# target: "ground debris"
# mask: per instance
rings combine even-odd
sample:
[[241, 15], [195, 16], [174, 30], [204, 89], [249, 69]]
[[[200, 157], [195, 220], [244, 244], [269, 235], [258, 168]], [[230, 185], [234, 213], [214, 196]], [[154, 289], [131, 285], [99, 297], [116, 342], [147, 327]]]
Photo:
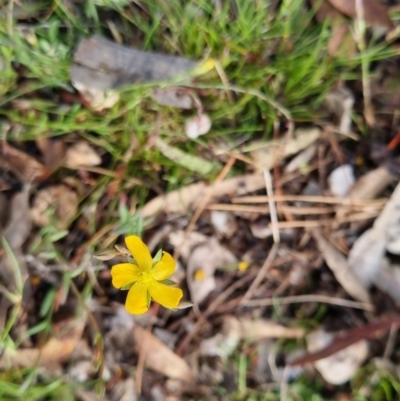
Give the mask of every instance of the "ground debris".
[[[41, 227], [46, 226], [52, 222], [60, 229], [64, 229], [67, 228], [71, 220], [76, 214], [78, 206], [78, 196], [72, 189], [65, 185], [58, 185], [54, 186], [48, 187], [37, 192], [30, 210], [31, 217], [34, 224]], [[53, 211], [54, 215], [50, 212]]]
[[256, 142], [248, 144], [248, 148], [252, 149], [251, 154], [255, 164], [260, 169], [270, 169], [276, 165], [281, 163], [283, 159], [294, 155], [307, 148], [319, 139], [321, 135], [321, 130], [315, 126], [310, 128], [300, 128], [295, 131], [293, 137], [282, 138], [276, 141], [260, 142]]
[[206, 114], [203, 113], [193, 117], [189, 118], [185, 121], [185, 133], [189, 139], [195, 139], [202, 135], [206, 134], [210, 131], [212, 124], [210, 117]]
[[40, 348], [20, 348], [16, 350], [10, 347], [5, 348], [0, 359], [0, 367], [5, 368], [12, 366], [21, 368], [35, 366], [37, 363], [41, 366], [51, 369], [66, 361], [70, 356], [81, 339], [84, 328], [86, 324], [87, 315], [83, 312], [82, 315], [73, 319], [60, 323], [58, 329], [61, 336], [49, 338], [47, 342]]
[[193, 378], [191, 370], [188, 363], [176, 354], [156, 337], [151, 333], [136, 324], [133, 329], [133, 334], [138, 352], [143, 353], [145, 366], [170, 378], [177, 379], [187, 382], [193, 382]]
[[304, 336], [304, 330], [297, 327], [286, 327], [271, 320], [259, 319], [252, 320], [244, 317], [238, 318], [229, 315], [224, 317], [223, 322], [223, 326], [221, 332], [210, 338], [202, 340], [200, 347], [200, 353], [203, 355], [225, 357], [229, 356], [237, 348], [239, 341], [244, 340], [255, 342], [268, 339], [277, 338], [300, 338]]
[[197, 304], [201, 303], [216, 286], [214, 275], [217, 268], [223, 268], [228, 266], [237, 264], [238, 260], [233, 253], [221, 245], [217, 239], [212, 237], [194, 249], [190, 255], [187, 264], [187, 279], [192, 301]]
[[369, 286], [373, 284], [377, 285], [383, 292], [387, 293], [391, 296], [398, 302], [400, 301], [399, 294], [400, 287], [393, 284], [399, 284], [393, 271], [387, 268], [383, 270], [383, 263], [386, 250], [395, 254], [399, 254], [400, 250], [398, 246], [400, 239], [400, 232], [399, 228], [400, 224], [400, 184], [398, 184], [390, 199], [380, 214], [375, 221], [372, 228], [364, 232], [355, 242], [349, 253], [348, 264], [354, 273], [365, 286]]
[[22, 247], [29, 236], [31, 232], [32, 223], [29, 211], [29, 205], [30, 185], [26, 184], [21, 192], [16, 194], [12, 199], [7, 222], [2, 234], [1, 239], [5, 241], [7, 247], [2, 257], [0, 255], [0, 276], [2, 280], [6, 285], [9, 290], [14, 291], [24, 283], [19, 280], [25, 281], [27, 278], [27, 272], [26, 265], [23, 258]]
[[333, 195], [341, 198], [345, 198], [348, 194], [355, 182], [353, 167], [347, 164], [338, 167], [332, 171], [328, 179], [329, 183], [330, 190]]
[[[74, 54], [74, 63], [71, 68], [70, 74], [72, 83], [79, 91], [92, 108], [99, 111], [111, 107], [119, 100], [119, 96], [113, 89], [130, 84], [140, 82], [175, 80], [177, 83], [186, 81], [189, 77], [188, 73], [196, 67], [199, 63], [180, 57], [160, 54], [138, 50], [119, 45], [98, 35], [94, 35], [90, 38], [81, 40]], [[154, 94], [156, 100], [161, 96], [162, 103], [174, 106], [177, 105], [178, 92], [171, 97], [171, 88], [168, 95], [161, 95], [159, 91]], [[186, 109], [189, 102], [185, 97], [184, 105]]]
[[65, 161], [65, 165], [70, 168], [78, 168], [84, 166], [97, 166], [101, 164], [101, 158], [91, 146], [87, 142], [83, 141], [80, 141], [75, 143], [67, 149], [66, 154]]
[[[389, 16], [387, 7], [382, 4], [376, 0], [364, 0], [362, 3], [362, 10], [363, 16], [368, 23], [372, 25], [384, 27], [388, 29], [393, 29], [394, 25], [392, 21]], [[345, 15], [352, 18], [356, 19], [358, 15], [357, 6], [357, 0], [328, 0], [335, 8]]]
[[[199, 182], [185, 187], [179, 190], [169, 192], [168, 194], [157, 197], [149, 202], [139, 210], [140, 215], [144, 218], [150, 217], [162, 212], [168, 214], [185, 214], [187, 210], [195, 210], [201, 202], [204, 195], [209, 187], [205, 182]], [[219, 183], [212, 185], [213, 192], [210, 201], [226, 195], [234, 196], [235, 195], [242, 195], [256, 191], [265, 187], [264, 177], [259, 174], [250, 174], [227, 179]]]
[[34, 158], [26, 153], [10, 145], [6, 142], [1, 143], [0, 159], [0, 163], [3, 168], [11, 170], [19, 179], [24, 182], [39, 181], [45, 176], [46, 170], [43, 164], [39, 162]]
[[317, 229], [312, 229], [311, 233], [315, 241], [327, 264], [334, 274], [338, 281], [346, 291], [346, 292], [359, 301], [371, 304], [371, 298], [366, 288], [355, 273], [350, 269], [346, 262], [346, 258], [326, 239], [324, 237], [321, 231]]
[[[321, 374], [325, 380], [329, 383], [337, 385], [343, 384], [353, 378], [358, 369], [368, 356], [368, 344], [366, 340], [361, 340], [326, 358], [323, 358], [315, 362], [315, 367]], [[331, 344], [334, 339], [334, 335], [323, 330], [318, 330], [313, 332], [312, 332], [306, 336], [307, 348], [309, 352], [315, 352], [320, 350]]]

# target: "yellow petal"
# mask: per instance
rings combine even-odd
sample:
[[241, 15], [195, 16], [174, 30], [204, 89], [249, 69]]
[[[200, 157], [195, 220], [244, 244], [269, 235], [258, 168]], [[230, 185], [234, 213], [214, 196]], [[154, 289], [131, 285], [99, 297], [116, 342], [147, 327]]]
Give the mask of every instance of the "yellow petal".
[[133, 235], [125, 238], [125, 242], [127, 247], [131, 253], [137, 264], [141, 272], [142, 271], [149, 271], [152, 266], [152, 258], [149, 249], [139, 237]]
[[148, 309], [147, 302], [147, 287], [140, 284], [141, 283], [135, 283], [131, 288], [128, 293], [125, 305], [126, 310], [130, 313], [135, 314], [141, 314], [145, 313]]
[[113, 286], [119, 289], [123, 287], [140, 279], [140, 273], [139, 268], [135, 264], [127, 263], [118, 264], [113, 266], [111, 270], [112, 282]]
[[154, 279], [159, 281], [167, 279], [173, 273], [175, 269], [176, 263], [172, 256], [167, 252], [164, 251], [161, 260], [157, 263], [155, 265], [151, 270], [151, 273]]
[[156, 282], [148, 287], [148, 291], [154, 300], [163, 306], [167, 308], [176, 308], [183, 295], [181, 288], [172, 287]]

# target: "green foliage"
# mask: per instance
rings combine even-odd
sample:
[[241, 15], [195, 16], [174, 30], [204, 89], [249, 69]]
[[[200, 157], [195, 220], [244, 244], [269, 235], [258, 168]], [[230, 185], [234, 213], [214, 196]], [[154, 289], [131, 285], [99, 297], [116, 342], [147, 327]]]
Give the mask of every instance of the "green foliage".
[[[192, 182], [199, 176], [210, 181], [225, 160], [224, 150], [230, 150], [255, 136], [265, 138], [269, 136], [276, 121], [310, 122], [318, 118], [321, 101], [335, 81], [359, 79], [360, 71], [367, 80], [371, 62], [394, 56], [396, 52], [385, 42], [372, 41], [363, 51], [351, 58], [340, 56], [334, 59], [327, 54], [327, 44], [330, 37], [330, 24], [316, 25], [313, 20], [314, 11], [306, 8], [304, 0], [283, 0], [278, 10], [273, 10], [274, 0], [246, 0], [224, 1], [194, 0], [187, 1], [175, 0], [162, 1], [90, 0], [84, 2], [38, 1], [30, 4], [30, 22], [13, 20], [13, 13], [23, 2], [10, 1], [0, 7], [0, 116], [19, 129], [18, 140], [25, 141], [74, 133], [90, 141], [110, 156], [104, 176], [98, 179], [96, 188], [86, 194], [80, 206], [82, 210], [99, 205], [107, 185], [115, 178], [114, 171], [123, 163], [127, 167], [114, 198], [103, 210], [101, 219], [89, 217], [88, 229], [92, 235], [109, 223], [118, 235], [142, 234], [145, 223], [138, 214], [131, 214], [126, 205], [118, 201], [119, 192], [128, 193], [140, 206], [147, 198], [150, 190], [155, 193], [179, 188]], [[79, 40], [94, 33], [111, 36], [113, 23], [125, 45], [147, 50], [179, 55], [195, 60], [215, 58], [218, 68], [193, 80], [188, 89], [197, 88], [206, 111], [214, 124], [210, 133], [195, 140], [187, 140], [182, 127], [187, 114], [175, 109], [161, 106], [150, 99], [151, 89], [159, 83], [136, 84], [120, 89], [121, 99], [112, 109], [99, 115], [78, 102], [70, 104], [62, 100], [61, 92], [74, 93], [68, 76], [74, 50]], [[0, 400], [72, 400], [76, 398], [74, 386], [57, 379], [39, 377], [35, 369], [0, 373]], [[31, 245], [30, 254], [40, 259], [57, 263], [60, 267], [62, 290], [66, 297], [73, 286], [73, 279], [83, 273], [91, 250], [77, 267], [68, 271], [62, 267], [66, 265], [57, 243], [69, 233], [58, 229], [53, 222], [40, 230]], [[400, 385], [394, 374], [385, 371], [373, 372], [366, 370], [351, 383], [355, 400], [395, 400], [399, 398]], [[248, 387], [247, 376], [252, 361], [244, 354], [238, 354], [235, 370], [238, 390], [234, 397], [238, 400], [280, 400], [279, 387], [269, 391], [253, 390]], [[289, 385], [288, 400], [328, 401], [319, 395], [322, 384], [301, 378]], [[45, 296], [39, 311], [40, 321], [24, 335], [28, 336], [50, 330], [56, 289], [51, 289]], [[4, 293], [15, 305], [9, 314], [1, 339], [0, 346], [17, 346], [24, 338], [12, 341], [10, 333], [20, 311], [22, 288], [15, 294]], [[167, 157], [151, 140], [152, 135], [158, 136], [178, 157], [178, 161]], [[81, 304], [91, 296], [92, 287], [88, 284], [80, 295]], [[366, 383], [370, 387], [368, 396], [364, 396], [361, 389]], [[316, 322], [304, 322], [305, 326], [312, 327]], [[6, 139], [15, 140], [16, 136], [12, 133]], [[324, 314], [325, 310], [322, 306], [317, 313]], [[195, 164], [204, 162], [202, 170]]]
[[44, 378], [38, 373], [36, 369], [27, 369], [10, 372], [6, 371], [0, 373], [0, 401], [22, 400], [25, 401], [40, 401], [44, 400], [53, 401], [72, 401], [76, 399], [75, 390], [74, 385], [66, 383], [60, 379], [56, 379], [49, 377]]
[[125, 203], [120, 203], [119, 208], [119, 220], [117, 224], [115, 229], [116, 233], [127, 236], [128, 235], [134, 235], [141, 236], [143, 231], [144, 223], [143, 219], [137, 214], [131, 214]]

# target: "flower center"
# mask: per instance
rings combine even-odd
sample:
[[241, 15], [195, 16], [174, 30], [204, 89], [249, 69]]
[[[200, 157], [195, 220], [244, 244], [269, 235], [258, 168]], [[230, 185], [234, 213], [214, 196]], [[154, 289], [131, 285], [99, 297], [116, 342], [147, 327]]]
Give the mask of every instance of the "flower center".
[[155, 280], [154, 279], [150, 271], [146, 271], [142, 272], [142, 278], [141, 280], [142, 284], [148, 286], [154, 283]]

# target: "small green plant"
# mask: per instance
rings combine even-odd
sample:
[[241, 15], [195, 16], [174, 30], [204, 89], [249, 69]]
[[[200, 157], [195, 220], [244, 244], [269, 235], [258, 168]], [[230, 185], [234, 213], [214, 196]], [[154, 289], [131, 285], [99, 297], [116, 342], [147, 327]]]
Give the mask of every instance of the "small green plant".
[[115, 230], [116, 234], [127, 235], [131, 234], [134, 235], [141, 236], [143, 231], [144, 226], [144, 222], [142, 218], [137, 214], [131, 214], [125, 203], [120, 202], [118, 210], [119, 212], [119, 219], [116, 225]]

